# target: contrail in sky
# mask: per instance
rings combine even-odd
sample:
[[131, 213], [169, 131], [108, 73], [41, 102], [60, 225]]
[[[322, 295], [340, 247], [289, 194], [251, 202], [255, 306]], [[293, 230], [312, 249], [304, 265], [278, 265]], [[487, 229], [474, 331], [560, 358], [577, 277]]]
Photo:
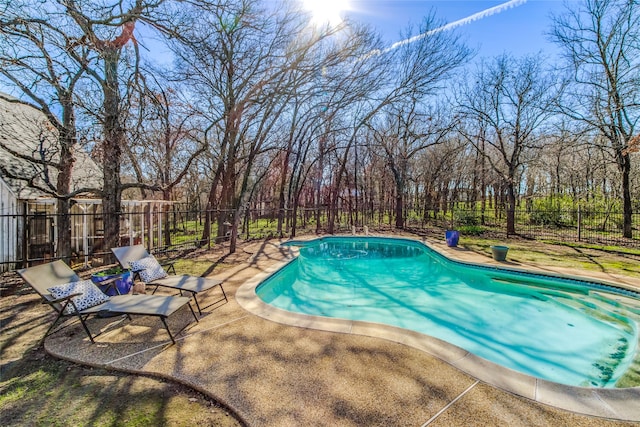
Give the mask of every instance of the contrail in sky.
[[502, 12], [509, 9], [525, 4], [528, 0], [511, 0], [499, 5], [481, 11], [469, 16], [450, 23], [418, 35], [396, 42], [389, 47], [381, 51], [376, 49], [365, 56], [368, 57], [385, 53], [404, 45], [412, 43], [433, 34], [444, 31], [451, 30]]

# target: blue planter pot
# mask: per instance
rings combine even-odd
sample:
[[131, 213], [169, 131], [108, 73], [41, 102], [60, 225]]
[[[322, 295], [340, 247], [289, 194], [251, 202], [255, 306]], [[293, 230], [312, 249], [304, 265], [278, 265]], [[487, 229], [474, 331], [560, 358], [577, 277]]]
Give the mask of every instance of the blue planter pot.
[[[91, 279], [106, 295], [113, 296], [121, 294], [128, 294], [133, 286], [133, 274], [129, 271], [124, 271], [126, 272], [109, 275], [97, 275], [95, 274], [91, 276]], [[113, 278], [117, 278], [114, 283], [112, 283], [105, 285], [101, 285], [101, 283]]]
[[455, 230], [447, 230], [445, 233], [445, 237], [447, 245], [450, 247], [455, 247], [458, 245], [459, 237], [459, 231]]

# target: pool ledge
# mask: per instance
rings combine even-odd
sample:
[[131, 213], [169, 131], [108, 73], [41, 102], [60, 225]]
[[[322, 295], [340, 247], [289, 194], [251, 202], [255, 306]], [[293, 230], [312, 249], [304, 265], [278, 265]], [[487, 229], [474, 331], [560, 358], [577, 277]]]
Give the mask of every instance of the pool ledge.
[[580, 414], [629, 421], [640, 421], [640, 387], [620, 389], [586, 388], [564, 385], [540, 379], [517, 372], [476, 356], [456, 346], [433, 337], [395, 327], [382, 324], [306, 315], [288, 312], [268, 305], [258, 297], [255, 291], [257, 286], [268, 277], [293, 260], [289, 259], [274, 265], [262, 273], [255, 276], [240, 286], [236, 294], [236, 300], [243, 309], [257, 316], [280, 324], [329, 332], [359, 335], [384, 339], [414, 348], [436, 357], [465, 373], [485, 383], [516, 395], [541, 403]]

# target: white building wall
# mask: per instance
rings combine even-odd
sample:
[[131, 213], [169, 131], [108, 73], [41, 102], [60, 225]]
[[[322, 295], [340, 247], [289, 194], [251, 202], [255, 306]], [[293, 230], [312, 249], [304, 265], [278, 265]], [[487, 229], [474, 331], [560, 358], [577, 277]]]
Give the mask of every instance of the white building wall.
[[9, 271], [15, 269], [15, 265], [11, 262], [16, 260], [15, 256], [18, 251], [18, 229], [17, 225], [18, 221], [18, 211], [17, 207], [18, 203], [15, 195], [1, 177], [0, 180], [0, 272]]
[[[30, 224], [34, 219], [34, 213], [38, 212], [47, 218], [55, 218], [55, 200], [42, 198], [28, 201], [19, 200], [9, 186], [0, 177], [0, 272], [11, 271], [24, 266], [25, 259], [28, 264], [37, 258], [38, 262], [55, 257], [55, 232], [52, 240], [48, 221], [44, 230], [36, 233]], [[164, 240], [161, 215], [165, 206], [171, 202], [163, 201], [123, 201], [123, 213], [121, 217], [120, 245], [143, 244], [149, 248], [161, 246]], [[71, 208], [72, 230], [71, 236], [72, 254], [72, 263], [90, 265], [94, 252], [109, 252], [102, 246], [104, 237], [102, 233], [101, 203], [100, 199], [75, 199]], [[37, 246], [49, 243], [53, 252], [40, 253], [31, 251]]]

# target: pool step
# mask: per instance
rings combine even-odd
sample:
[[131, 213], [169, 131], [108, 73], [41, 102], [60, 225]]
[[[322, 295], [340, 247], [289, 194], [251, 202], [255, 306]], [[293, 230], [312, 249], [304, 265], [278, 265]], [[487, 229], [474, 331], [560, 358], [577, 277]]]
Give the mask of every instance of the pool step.
[[[577, 296], [573, 286], [562, 286], [565, 291], [550, 288], [545, 286], [538, 286], [542, 281], [530, 280], [525, 280], [497, 277], [491, 277], [493, 288], [503, 288], [499, 291], [513, 294], [524, 295], [544, 301], [548, 301], [567, 308], [584, 311], [591, 310], [600, 314], [594, 318], [606, 323], [613, 324], [626, 329], [633, 328], [633, 321], [629, 319], [629, 314], [634, 315], [640, 314], [640, 310], [634, 307], [624, 306], [618, 301], [585, 288], [578, 290]], [[594, 301], [586, 301], [579, 296], [590, 295]]]
[[495, 276], [490, 279], [495, 282], [515, 284], [517, 285], [528, 286], [548, 290], [562, 290], [569, 291], [574, 293], [587, 294], [589, 293], [589, 289], [580, 284], [574, 284], [559, 280], [555, 280], [551, 283], [549, 279], [543, 278], [529, 277], [522, 275], [524, 276], [512, 277], [503, 276], [501, 277]]

